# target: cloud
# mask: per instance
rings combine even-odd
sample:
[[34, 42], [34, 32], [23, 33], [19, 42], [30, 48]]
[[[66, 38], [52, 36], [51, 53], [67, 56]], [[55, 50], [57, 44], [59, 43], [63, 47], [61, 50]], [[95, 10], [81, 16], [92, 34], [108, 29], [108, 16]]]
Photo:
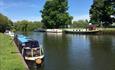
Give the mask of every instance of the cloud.
[[26, 2], [21, 2], [23, 1], [16, 3], [18, 2], [10, 2], [0, 1], [0, 7], [5, 8], [10, 8], [19, 7], [23, 7], [36, 8], [37, 6], [38, 5], [34, 4]]
[[[33, 21], [41, 21], [43, 19], [40, 17], [36, 17], [32, 16], [34, 17], [28, 17], [18, 18], [17, 19], [15, 18], [11, 20], [15, 22], [18, 21], [24, 20]], [[26, 19], [25, 20], [25, 18], [26, 18]]]
[[26, 19], [26, 20], [35, 21], [41, 21], [43, 19], [40, 17], [29, 17], [27, 18]]
[[90, 19], [89, 15], [81, 15], [79, 16], [73, 16], [73, 21], [82, 20], [87, 20], [85, 19], [89, 20]]
[[[41, 16], [37, 17], [33, 17], [35, 16], [31, 17], [26, 17], [15, 19], [13, 19], [14, 23], [16, 21], [24, 20], [33, 21], [41, 21], [42, 20]], [[87, 20], [85, 19], [89, 20], [90, 19], [89, 15], [82, 15], [80, 16], [73, 16], [73, 21], [83, 20]], [[25, 18], [26, 18], [26, 19], [25, 20]]]

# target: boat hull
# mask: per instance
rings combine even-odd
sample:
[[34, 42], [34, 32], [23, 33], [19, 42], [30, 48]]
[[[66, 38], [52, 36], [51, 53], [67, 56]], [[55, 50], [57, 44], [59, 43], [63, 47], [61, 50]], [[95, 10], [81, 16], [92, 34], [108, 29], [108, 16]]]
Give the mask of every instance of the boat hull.
[[76, 34], [96, 34], [100, 31], [98, 30], [93, 30], [89, 31], [65, 31], [65, 33], [69, 33]]

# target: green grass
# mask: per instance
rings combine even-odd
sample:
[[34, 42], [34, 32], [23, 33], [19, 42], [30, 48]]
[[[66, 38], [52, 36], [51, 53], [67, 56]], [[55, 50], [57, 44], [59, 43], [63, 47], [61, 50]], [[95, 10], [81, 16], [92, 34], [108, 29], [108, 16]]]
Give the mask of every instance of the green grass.
[[0, 70], [26, 70], [24, 65], [21, 59], [16, 50], [16, 46], [13, 44], [12, 39], [8, 36], [6, 36], [1, 33], [0, 34]]
[[102, 31], [100, 32], [103, 34], [115, 34], [115, 28], [97, 28]]

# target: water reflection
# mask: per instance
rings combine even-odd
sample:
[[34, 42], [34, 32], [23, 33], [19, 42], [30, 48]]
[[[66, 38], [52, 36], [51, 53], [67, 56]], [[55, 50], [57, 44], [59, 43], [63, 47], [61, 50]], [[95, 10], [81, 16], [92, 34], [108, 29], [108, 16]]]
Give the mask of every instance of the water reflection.
[[112, 37], [112, 43], [113, 49], [115, 52], [115, 37], [113, 35]]
[[115, 54], [112, 53], [112, 46], [113, 48], [112, 43], [112, 37], [108, 35], [103, 36], [105, 35], [96, 36], [98, 35], [93, 36], [95, 35], [91, 36], [89, 36], [90, 42], [91, 52], [93, 60], [92, 62], [92, 66], [93, 70], [114, 70], [115, 69], [114, 65], [115, 65], [114, 61], [115, 63], [114, 57], [115, 59]]
[[45, 54], [45, 61], [44, 70], [65, 70], [67, 67], [67, 70], [69, 65], [68, 64], [68, 46], [69, 42], [68, 44], [69, 38], [66, 37], [68, 36], [61, 34], [44, 34], [44, 38], [43, 42], [44, 40]]
[[70, 44], [71, 44], [68, 49], [69, 51], [69, 55], [71, 55], [67, 58], [69, 58], [69, 62], [71, 66], [71, 69], [68, 70], [77, 70], [75, 69], [80, 70], [92, 70], [91, 65], [91, 61], [92, 61], [90, 49], [89, 43], [89, 39], [88, 39], [87, 35], [67, 35], [71, 37], [71, 39]]

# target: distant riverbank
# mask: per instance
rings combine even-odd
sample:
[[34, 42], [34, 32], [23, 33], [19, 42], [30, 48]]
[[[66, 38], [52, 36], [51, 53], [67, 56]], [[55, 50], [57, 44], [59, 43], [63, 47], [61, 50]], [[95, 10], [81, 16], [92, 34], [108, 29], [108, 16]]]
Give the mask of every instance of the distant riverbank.
[[[37, 32], [50, 32], [55, 33], [68, 31], [85, 31], [87, 29], [83, 28], [67, 28], [63, 29], [41, 29], [34, 31]], [[100, 31], [96, 34], [115, 34], [115, 28], [99, 28], [95, 29]]]
[[25, 66], [22, 60], [19, 55], [19, 52], [18, 52], [16, 47], [11, 38], [11, 37], [5, 35], [1, 33], [0, 34], [0, 70], [26, 70]]
[[115, 34], [115, 28], [98, 28], [98, 30], [100, 30], [99, 34]]

